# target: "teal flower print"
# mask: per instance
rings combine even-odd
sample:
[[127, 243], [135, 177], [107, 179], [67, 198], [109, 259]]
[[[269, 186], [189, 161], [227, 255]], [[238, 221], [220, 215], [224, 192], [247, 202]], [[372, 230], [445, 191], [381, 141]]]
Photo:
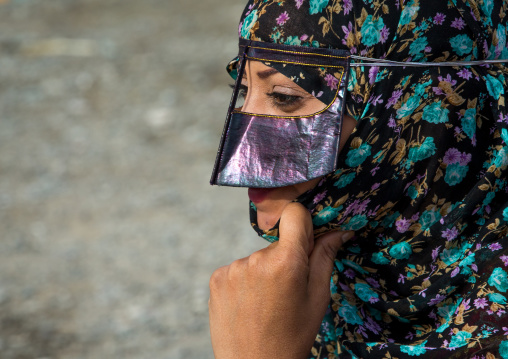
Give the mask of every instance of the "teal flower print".
[[490, 293], [488, 296], [490, 301], [496, 303], [501, 304], [503, 305], [507, 303], [507, 298], [504, 296], [498, 293]]
[[487, 89], [490, 95], [496, 99], [496, 100], [500, 98], [500, 96], [504, 94], [504, 90], [503, 85], [498, 79], [490, 75], [488, 75], [484, 78], [486, 79]]
[[414, 56], [414, 60], [421, 58], [424, 56], [424, 51], [428, 44], [427, 37], [423, 36], [418, 38], [412, 42], [409, 48], [409, 54], [413, 56]]
[[343, 188], [345, 187], [352, 182], [356, 175], [356, 174], [354, 171], [353, 173], [349, 173], [341, 176], [338, 181], [334, 183], [334, 187], [335, 186], [338, 188]]
[[343, 225], [342, 229], [345, 230], [351, 230], [355, 231], [366, 226], [368, 224], [368, 220], [366, 216], [362, 214], [352, 217], [350, 220], [347, 224]]
[[399, 119], [401, 119], [412, 114], [416, 108], [420, 105], [420, 96], [416, 94], [412, 96], [396, 111], [398, 120]]
[[467, 165], [463, 166], [458, 163], [453, 163], [455, 164], [448, 165], [446, 169], [446, 173], [445, 174], [444, 179], [447, 184], [451, 186], [454, 186], [460, 183], [465, 177], [467, 173], [469, 168]]
[[504, 341], [500, 343], [499, 348], [499, 353], [503, 359], [508, 359], [508, 341]]
[[284, 44], [289, 45], [294, 45], [299, 46], [301, 45], [301, 41], [299, 37], [297, 36], [288, 36], [284, 43]]
[[363, 325], [363, 321], [362, 319], [358, 314], [358, 309], [350, 304], [345, 300], [341, 302], [341, 306], [338, 310], [338, 315], [342, 317], [345, 321], [347, 323], [352, 325], [357, 324]]
[[368, 284], [361, 283], [357, 283], [356, 285], [355, 283], [355, 292], [356, 294], [362, 301], [367, 302], [372, 302], [376, 301], [379, 297], [379, 295], [374, 291], [372, 289]]
[[503, 217], [504, 221], [508, 222], [508, 207], [506, 207], [503, 211]]
[[407, 191], [408, 196], [412, 199], [416, 199], [418, 196], [418, 192], [415, 186], [413, 185], [411, 185], [408, 189], [408, 193]]
[[493, 163], [496, 167], [500, 168], [504, 167], [508, 165], [508, 147], [504, 146], [499, 152], [495, 151], [494, 151], [493, 155], [495, 158]]
[[448, 122], [448, 118], [449, 110], [441, 107], [441, 101], [437, 101], [425, 107], [423, 111], [422, 118], [424, 120], [431, 123], [444, 123]]
[[473, 45], [473, 42], [471, 38], [465, 34], [461, 34], [454, 37], [450, 39], [450, 43], [454, 51], [460, 56], [466, 55], [471, 53]]
[[322, 210], [314, 217], [312, 221], [314, 225], [319, 226], [323, 225], [327, 223], [336, 218], [337, 218], [339, 212], [342, 210], [343, 206], [342, 205], [338, 207], [337, 208], [329, 206], [326, 207]]
[[492, 13], [494, 6], [494, 1], [492, 0], [483, 0], [483, 2], [480, 2], [480, 5], [483, 12], [486, 16], [487, 19], [486, 24], [488, 25], [492, 25], [492, 21], [491, 16], [492, 18]]
[[385, 264], [389, 264], [390, 262], [390, 260], [385, 257], [384, 256], [382, 252], [376, 252], [378, 253], [373, 253], [371, 259], [375, 264], [383, 265]]
[[436, 151], [436, 148], [433, 137], [427, 137], [421, 145], [419, 146], [412, 147], [409, 149], [408, 158], [410, 161], [415, 162], [431, 157]]
[[310, 0], [310, 13], [311, 15], [316, 14], [321, 12], [325, 9], [329, 2], [329, 0]]
[[426, 341], [418, 345], [401, 345], [400, 350], [404, 353], [409, 354], [409, 356], [419, 356], [426, 353], [426, 351], [425, 344], [428, 342]]
[[500, 267], [496, 267], [489, 278], [488, 283], [490, 286], [494, 286], [498, 290], [503, 293], [507, 291], [508, 289], [508, 276], [506, 272]]
[[464, 346], [466, 346], [468, 343], [467, 339], [470, 339], [472, 336], [472, 334], [468, 332], [462, 331], [458, 331], [452, 338], [449, 345], [449, 348], [456, 348]]
[[396, 220], [400, 215], [399, 211], [385, 217], [382, 222], [382, 226], [383, 226], [386, 228], [391, 228], [395, 222]]
[[435, 223], [441, 219], [441, 214], [437, 211], [425, 210], [420, 217], [419, 222], [420, 223], [422, 227], [420, 229], [425, 230], [429, 228]]
[[380, 41], [381, 37], [380, 33], [384, 26], [383, 19], [381, 18], [374, 20], [372, 15], [368, 15], [365, 20], [362, 26], [361, 31], [362, 39], [361, 37], [361, 42], [367, 46], [372, 46], [376, 44]]
[[465, 134], [472, 140], [476, 132], [476, 110], [477, 109], [473, 108], [471, 109], [467, 109], [462, 119], [461, 118], [462, 129]]
[[399, 260], [403, 259], [407, 259], [411, 256], [412, 252], [412, 248], [410, 244], [406, 242], [401, 242], [397, 244], [396, 244], [391, 247], [389, 251], [389, 255], [394, 258]]
[[361, 267], [361, 266], [354, 262], [350, 260], [343, 259], [342, 262], [345, 265], [353, 269], [357, 272], [363, 274], [367, 274], [368, 272]]
[[411, 2], [407, 3], [403, 10], [401, 14], [400, 23], [400, 25], [405, 25], [409, 24], [412, 20], [412, 19], [417, 13], [419, 9], [419, 6], [414, 6], [414, 1], [409, 1]]
[[268, 241], [268, 242], [273, 243], [279, 240], [279, 238], [274, 236], [266, 235], [268, 234], [263, 234], [262, 237], [263, 238]]
[[463, 253], [460, 249], [455, 247], [455, 248], [446, 249], [440, 254], [440, 258], [446, 265], [450, 265], [454, 263], [459, 260]]
[[364, 162], [367, 157], [371, 154], [371, 146], [367, 143], [363, 143], [360, 147], [350, 150], [347, 155], [346, 164], [351, 167], [355, 167], [358, 166]]
[[250, 31], [251, 29], [257, 21], [258, 19], [257, 10], [254, 10], [246, 17], [242, 26], [240, 33], [242, 38], [246, 39], [250, 39]]

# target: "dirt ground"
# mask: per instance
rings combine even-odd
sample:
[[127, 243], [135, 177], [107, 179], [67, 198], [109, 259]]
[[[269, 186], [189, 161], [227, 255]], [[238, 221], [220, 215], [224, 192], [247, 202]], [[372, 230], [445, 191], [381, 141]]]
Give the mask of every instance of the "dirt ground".
[[265, 245], [249, 226], [246, 190], [211, 187], [208, 183], [230, 95], [225, 65], [236, 53], [238, 20], [245, 2], [233, 0], [198, 1], [194, 0], [0, 0], [0, 359], [111, 358], [213, 358], [209, 341], [207, 305], [209, 276], [214, 269]]

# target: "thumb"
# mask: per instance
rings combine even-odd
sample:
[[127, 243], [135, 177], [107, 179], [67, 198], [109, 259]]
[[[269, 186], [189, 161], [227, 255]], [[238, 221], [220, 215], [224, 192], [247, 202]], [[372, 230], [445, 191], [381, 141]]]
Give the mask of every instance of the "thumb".
[[[330, 287], [330, 278], [332, 273], [334, 261], [338, 251], [342, 246], [343, 244], [354, 236], [354, 232], [350, 231], [333, 231], [323, 236], [316, 241], [314, 249], [310, 257], [309, 262], [310, 271], [308, 288], [310, 293], [316, 294], [311, 297], [319, 301], [326, 297], [326, 304], [328, 304]], [[319, 303], [315, 303], [315, 305], [319, 305]]]
[[303, 250], [303, 251], [308, 257], [312, 251], [314, 244], [312, 220], [309, 212], [302, 204], [294, 202], [290, 202], [284, 209], [281, 215], [279, 226], [279, 245], [286, 248], [295, 249], [299, 251]]

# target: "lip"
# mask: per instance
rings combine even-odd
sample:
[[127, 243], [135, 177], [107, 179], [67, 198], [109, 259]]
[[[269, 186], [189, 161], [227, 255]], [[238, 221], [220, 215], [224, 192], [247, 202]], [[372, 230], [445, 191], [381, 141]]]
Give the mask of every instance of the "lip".
[[249, 188], [248, 191], [248, 195], [250, 200], [254, 203], [259, 203], [266, 199], [266, 198], [269, 194], [271, 192], [275, 189], [273, 188]]

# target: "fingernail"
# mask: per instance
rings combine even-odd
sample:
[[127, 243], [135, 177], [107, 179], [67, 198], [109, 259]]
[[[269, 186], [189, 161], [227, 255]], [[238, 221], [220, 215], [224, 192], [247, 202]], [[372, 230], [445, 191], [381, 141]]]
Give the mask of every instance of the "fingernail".
[[355, 235], [353, 231], [347, 231], [349, 232], [345, 232], [342, 236], [342, 241], [345, 242], [349, 241], [350, 239], [354, 237], [354, 235]]

